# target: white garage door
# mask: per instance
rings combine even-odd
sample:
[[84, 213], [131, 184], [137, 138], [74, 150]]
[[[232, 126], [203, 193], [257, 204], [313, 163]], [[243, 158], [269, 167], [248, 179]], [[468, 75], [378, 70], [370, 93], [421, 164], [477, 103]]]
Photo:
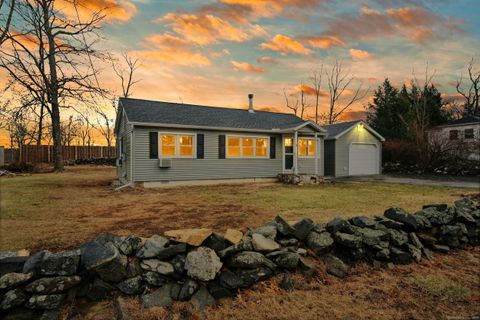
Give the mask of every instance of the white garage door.
[[350, 144], [349, 167], [349, 176], [358, 175], [366, 175], [379, 174], [379, 167], [378, 163], [379, 159], [379, 153], [378, 149], [375, 145], [367, 144]]

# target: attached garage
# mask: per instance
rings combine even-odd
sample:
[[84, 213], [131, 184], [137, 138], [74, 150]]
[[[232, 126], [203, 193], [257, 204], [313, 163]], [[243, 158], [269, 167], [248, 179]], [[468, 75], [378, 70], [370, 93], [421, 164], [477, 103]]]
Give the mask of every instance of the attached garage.
[[386, 140], [372, 128], [363, 121], [354, 121], [350, 122], [345, 122], [323, 127], [327, 130], [328, 134], [325, 140], [325, 176], [339, 177], [346, 176], [375, 175], [381, 173], [381, 162], [382, 142]]

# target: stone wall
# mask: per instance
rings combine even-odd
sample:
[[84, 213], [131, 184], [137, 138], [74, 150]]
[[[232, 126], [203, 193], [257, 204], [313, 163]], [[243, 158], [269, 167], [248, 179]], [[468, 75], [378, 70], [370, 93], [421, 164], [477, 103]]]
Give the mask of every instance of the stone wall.
[[59, 307], [80, 298], [97, 301], [111, 298], [115, 295], [139, 295], [144, 307], [170, 307], [174, 301], [192, 301], [202, 309], [206, 306], [215, 304], [216, 299], [234, 296], [240, 288], [247, 288], [278, 273], [284, 274], [281, 286], [286, 289], [293, 287], [289, 273], [294, 271], [313, 272], [315, 267], [309, 261], [309, 257], [319, 256], [325, 263], [327, 272], [338, 277], [348, 276], [349, 266], [362, 262], [372, 263], [386, 266], [419, 262], [423, 259], [432, 259], [434, 252], [445, 253], [453, 249], [462, 249], [469, 245], [478, 245], [480, 241], [480, 206], [468, 199], [461, 199], [451, 207], [444, 204], [424, 206], [422, 210], [412, 215], [399, 208], [389, 208], [382, 216], [372, 217], [360, 216], [347, 220], [338, 217], [326, 224], [318, 224], [309, 219], [303, 219], [292, 225], [279, 215], [272, 222], [257, 228], [249, 229], [245, 234], [237, 230], [229, 229], [223, 236], [208, 229], [190, 229], [169, 231], [162, 236], [156, 235], [146, 239], [134, 236], [124, 237], [104, 234], [84, 244], [77, 250], [58, 252], [41, 251], [25, 258], [9, 252], [0, 253], [0, 312], [4, 319], [59, 319]]

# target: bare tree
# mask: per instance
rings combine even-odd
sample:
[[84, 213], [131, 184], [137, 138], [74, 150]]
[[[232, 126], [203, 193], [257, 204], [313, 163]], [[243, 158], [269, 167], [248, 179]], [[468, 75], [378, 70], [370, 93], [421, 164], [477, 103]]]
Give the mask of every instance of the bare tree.
[[319, 124], [319, 102], [321, 86], [322, 81], [323, 69], [323, 64], [322, 64], [319, 72], [315, 71], [313, 73], [311, 79], [312, 86], [314, 91], [315, 99], [315, 123]]
[[368, 94], [368, 89], [362, 93], [363, 84], [361, 83], [353, 92], [350, 98], [346, 99], [342, 99], [351, 85], [355, 78], [354, 76], [350, 75], [349, 71], [344, 71], [343, 66], [341, 61], [336, 60], [331, 70], [332, 71], [326, 71], [327, 81], [330, 99], [329, 108], [327, 116], [328, 120], [328, 124], [332, 124], [336, 123], [341, 115], [356, 102], [361, 100]]
[[91, 123], [88, 118], [89, 117], [81, 116], [77, 118], [78, 127], [79, 127], [77, 136], [82, 146], [90, 146], [92, 141], [92, 136], [91, 132], [94, 127]]
[[9, 31], [10, 26], [13, 16], [15, 5], [15, 0], [0, 0], [0, 11], [1, 13], [3, 9], [7, 12], [6, 19], [4, 19], [2, 17], [0, 13], [0, 47], [5, 40], [7, 35]]
[[75, 123], [72, 114], [65, 123], [64, 121], [61, 125], [62, 131], [61, 130], [62, 136], [62, 145], [66, 146], [70, 146], [73, 141], [77, 136], [78, 132], [76, 123]]
[[[108, 112], [104, 110], [100, 107], [97, 107], [96, 110], [95, 110], [98, 116], [97, 118], [98, 128], [102, 136], [104, 137], [108, 147], [110, 147], [113, 145], [114, 135], [114, 121], [115, 120], [110, 117], [109, 118]], [[112, 101], [112, 104], [115, 105], [115, 101]]]
[[480, 115], [480, 106], [479, 108], [480, 100], [480, 69], [475, 69], [474, 60], [472, 57], [467, 68], [468, 76], [468, 84], [463, 88], [463, 76], [460, 77], [456, 84], [456, 91], [465, 99], [464, 110], [464, 115]]
[[77, 18], [69, 18], [55, 6], [55, 0], [25, 0], [15, 6], [15, 17], [12, 21], [11, 29], [16, 32], [7, 32], [6, 39], [9, 45], [4, 49], [0, 50], [0, 67], [6, 70], [9, 76], [15, 84], [34, 94], [39, 102], [45, 95], [47, 103], [45, 107], [50, 116], [54, 148], [54, 167], [56, 171], [63, 171], [63, 164], [61, 123], [61, 109], [70, 107], [73, 101], [82, 101], [91, 96], [92, 92], [102, 91], [99, 87], [92, 61], [92, 56], [97, 56], [98, 52], [93, 47], [97, 40], [96, 31], [104, 17], [102, 11], [92, 12], [88, 20], [82, 21], [78, 12], [78, 1], [74, 0], [65, 1], [77, 12]]
[[289, 95], [286, 90], [287, 89], [283, 89], [284, 99], [285, 97], [285, 103], [287, 108], [293, 111], [294, 115], [297, 115], [298, 111], [299, 101], [299, 96], [298, 92], [296, 92], [292, 95]]
[[300, 86], [300, 103], [301, 107], [300, 112], [300, 117], [303, 119], [306, 114], [305, 113], [306, 109], [307, 109], [311, 106], [307, 99], [307, 96], [305, 92], [305, 86], [303, 82], [302, 82]]
[[122, 93], [122, 97], [128, 98], [131, 94], [131, 88], [141, 80], [134, 80], [134, 72], [138, 69], [140, 65], [140, 61], [136, 58], [134, 58], [126, 52], [122, 52], [122, 62], [118, 63], [113, 62], [112, 66], [115, 73], [121, 81]]

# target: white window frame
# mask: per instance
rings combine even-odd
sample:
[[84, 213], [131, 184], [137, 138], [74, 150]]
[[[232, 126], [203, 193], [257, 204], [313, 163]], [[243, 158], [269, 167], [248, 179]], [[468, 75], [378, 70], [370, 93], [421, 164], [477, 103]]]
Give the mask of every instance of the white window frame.
[[[268, 136], [254, 135], [226, 135], [225, 148], [225, 157], [228, 159], [269, 159], [270, 157], [270, 137]], [[228, 153], [229, 144], [228, 146], [229, 137], [238, 138], [240, 139], [240, 143], [239, 147], [240, 149], [240, 156], [229, 156]], [[254, 156], [243, 156], [243, 142], [242, 138], [250, 138], [255, 139], [253, 143]], [[266, 154], [265, 156], [256, 156], [256, 139], [266, 139], [267, 143]]]
[[[196, 158], [197, 135], [196, 133], [188, 132], [165, 132], [161, 131], [163, 132], [158, 132], [158, 155], [159, 159], [162, 158], [183, 158], [191, 159]], [[164, 135], [174, 135], [175, 137], [175, 155], [173, 156], [163, 156], [162, 151], [162, 141], [161, 136]], [[192, 155], [190, 156], [181, 156], [180, 153], [180, 144], [179, 137], [181, 136], [192, 136]]]
[[[314, 137], [298, 137], [297, 146], [298, 154], [298, 158], [315, 158], [315, 153], [319, 153], [319, 149], [317, 146], [319, 138], [316, 141]], [[299, 144], [300, 140], [307, 140], [307, 155], [300, 155], [300, 153]], [[314, 153], [313, 155], [308, 155], [309, 148], [308, 145], [308, 140], [312, 140], [315, 142]]]

